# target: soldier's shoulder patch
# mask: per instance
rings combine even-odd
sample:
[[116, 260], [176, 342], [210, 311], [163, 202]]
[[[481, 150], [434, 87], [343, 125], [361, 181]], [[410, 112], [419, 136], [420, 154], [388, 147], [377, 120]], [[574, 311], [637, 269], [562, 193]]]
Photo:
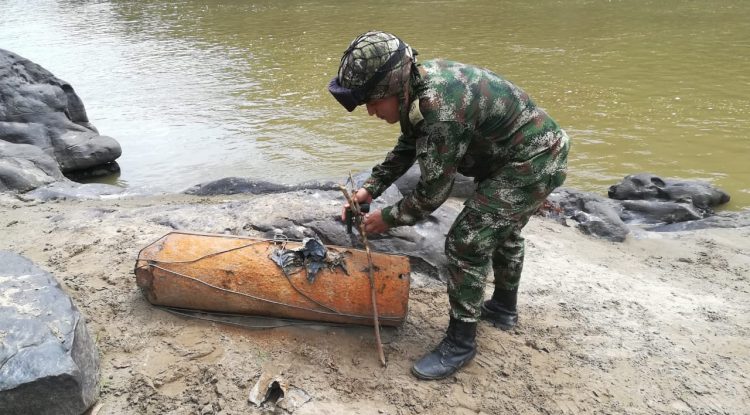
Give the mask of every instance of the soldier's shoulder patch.
[[417, 125], [424, 120], [423, 116], [420, 109], [420, 102], [419, 97], [413, 101], [409, 110], [409, 120], [412, 126], [416, 126]]

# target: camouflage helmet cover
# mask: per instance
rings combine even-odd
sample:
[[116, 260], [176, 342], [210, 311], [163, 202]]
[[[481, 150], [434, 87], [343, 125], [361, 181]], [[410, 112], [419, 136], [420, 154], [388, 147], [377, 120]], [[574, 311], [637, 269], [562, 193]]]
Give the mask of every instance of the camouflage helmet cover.
[[[380, 31], [370, 31], [359, 36], [352, 41], [341, 60], [337, 75], [329, 85], [329, 90], [346, 109], [351, 111], [357, 106], [366, 102], [390, 96], [402, 94], [411, 72], [412, 64], [416, 62], [417, 53], [407, 44], [394, 35]], [[342, 95], [349, 95], [347, 99], [342, 99]]]

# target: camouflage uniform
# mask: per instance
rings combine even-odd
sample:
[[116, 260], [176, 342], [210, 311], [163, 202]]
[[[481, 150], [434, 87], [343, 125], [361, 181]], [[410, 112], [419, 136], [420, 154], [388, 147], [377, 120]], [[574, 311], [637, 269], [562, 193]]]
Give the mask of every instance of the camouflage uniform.
[[448, 288], [452, 316], [464, 322], [475, 322], [479, 318], [486, 277], [492, 263], [496, 287], [507, 290], [518, 287], [523, 262], [524, 241], [520, 231], [552, 190], [565, 180], [569, 140], [564, 131], [518, 87], [488, 70], [445, 60], [425, 61], [420, 67], [421, 76], [411, 86], [409, 111], [402, 111], [401, 134], [395, 147], [387, 156], [384, 162], [375, 167], [371, 176], [363, 185], [375, 199], [416, 161], [420, 164], [421, 178], [415, 190], [394, 205], [383, 209], [383, 220], [391, 226], [412, 225], [435, 210], [449, 197], [456, 172], [475, 178], [476, 190], [454, 223], [446, 239], [445, 249], [450, 277]]

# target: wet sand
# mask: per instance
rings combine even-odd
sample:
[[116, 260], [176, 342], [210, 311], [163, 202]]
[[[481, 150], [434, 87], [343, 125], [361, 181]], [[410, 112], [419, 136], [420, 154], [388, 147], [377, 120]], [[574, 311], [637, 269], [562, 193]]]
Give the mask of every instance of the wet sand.
[[[0, 248], [20, 253], [55, 275], [87, 319], [87, 325], [99, 348], [101, 361], [101, 390], [98, 414], [227, 414], [272, 413], [248, 403], [248, 394], [262, 372], [277, 371], [299, 396], [310, 398], [294, 414], [669, 414], [745, 414], [750, 406], [750, 228], [705, 230], [687, 233], [643, 234], [618, 244], [594, 239], [546, 218], [534, 217], [526, 229], [527, 257], [519, 300], [520, 324], [513, 332], [502, 332], [485, 323], [479, 324], [477, 358], [454, 377], [435, 382], [417, 381], [409, 372], [412, 362], [440, 341], [448, 320], [445, 284], [413, 272], [409, 315], [403, 327], [383, 330], [387, 368], [379, 366], [371, 327], [296, 326], [258, 330], [181, 317], [151, 306], [136, 288], [133, 267], [139, 250], [173, 229], [169, 223], [157, 223], [143, 214], [150, 211], [181, 212], [187, 207], [198, 214], [254, 198], [273, 209], [273, 196], [195, 197], [180, 195], [46, 203], [26, 202], [0, 194]], [[210, 231], [257, 235], [252, 229], [219, 217]], [[492, 294], [489, 280], [486, 295]]]

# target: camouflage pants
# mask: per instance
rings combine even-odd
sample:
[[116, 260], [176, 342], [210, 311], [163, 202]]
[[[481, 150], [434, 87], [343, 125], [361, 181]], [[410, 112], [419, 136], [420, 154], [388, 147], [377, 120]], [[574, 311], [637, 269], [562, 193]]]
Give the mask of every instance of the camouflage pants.
[[549, 173], [539, 175], [536, 182], [518, 187], [507, 187], [507, 180], [491, 178], [479, 183], [473, 197], [466, 201], [465, 207], [453, 224], [446, 239], [445, 248], [449, 271], [448, 292], [452, 317], [467, 322], [476, 322], [480, 316], [486, 278], [492, 266], [496, 287], [505, 290], [517, 288], [520, 280], [524, 257], [524, 239], [520, 232], [553, 189], [563, 184], [566, 174], [568, 144], [566, 140], [558, 151], [546, 155], [548, 163], [556, 164], [556, 168]]

